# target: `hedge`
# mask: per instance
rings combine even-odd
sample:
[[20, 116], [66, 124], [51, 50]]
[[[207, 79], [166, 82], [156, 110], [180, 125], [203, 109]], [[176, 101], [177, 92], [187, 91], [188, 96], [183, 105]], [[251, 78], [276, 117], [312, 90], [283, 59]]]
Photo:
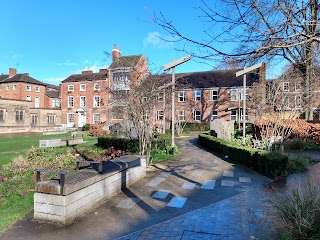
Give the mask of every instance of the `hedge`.
[[[122, 138], [107, 136], [101, 136], [103, 137], [98, 137], [98, 141], [97, 145], [104, 148], [108, 148], [112, 146], [117, 150], [121, 150], [132, 153], [136, 153], [139, 152], [139, 143], [138, 139], [130, 139]], [[152, 148], [156, 148], [155, 147], [159, 150], [166, 150], [168, 145], [172, 146], [171, 145], [171, 141], [169, 141], [165, 139], [160, 139], [156, 140], [152, 140]]]
[[270, 152], [263, 150], [256, 149], [248, 147], [234, 145], [226, 140], [217, 138], [206, 134], [200, 134], [198, 139], [198, 143], [203, 146], [213, 151], [224, 155], [228, 155], [231, 159], [256, 171], [266, 176], [273, 178], [282, 175], [287, 169], [288, 157], [279, 153]]

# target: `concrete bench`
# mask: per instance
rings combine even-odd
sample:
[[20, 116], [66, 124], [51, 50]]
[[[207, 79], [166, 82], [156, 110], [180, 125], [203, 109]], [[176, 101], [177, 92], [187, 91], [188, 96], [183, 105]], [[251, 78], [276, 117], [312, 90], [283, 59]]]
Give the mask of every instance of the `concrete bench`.
[[[89, 162], [91, 167], [83, 169], [70, 173], [58, 172], [54, 172], [47, 170], [37, 170], [37, 178], [35, 186], [34, 203], [34, 219], [40, 221], [55, 222], [63, 224], [68, 224], [87, 211], [93, 209], [117, 192], [144, 176], [146, 172], [146, 163], [145, 159], [137, 156], [128, 155], [116, 159], [110, 160], [103, 164], [101, 174], [96, 170], [100, 166], [95, 166], [96, 162]], [[40, 174], [56, 174], [60, 177], [44, 181], [40, 181]], [[78, 170], [80, 164], [88, 161], [80, 161], [77, 165]]]

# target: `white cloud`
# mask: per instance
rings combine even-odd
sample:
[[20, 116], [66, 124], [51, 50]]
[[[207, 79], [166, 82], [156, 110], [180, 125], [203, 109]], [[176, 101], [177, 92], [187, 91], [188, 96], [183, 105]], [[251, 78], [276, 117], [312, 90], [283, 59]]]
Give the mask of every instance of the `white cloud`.
[[44, 82], [56, 85], [58, 85], [66, 78], [59, 77], [61, 78], [47, 78], [43, 80]]
[[144, 38], [143, 42], [143, 46], [146, 47], [151, 46], [157, 48], [170, 48], [174, 47], [175, 42], [171, 42], [175, 40], [174, 38], [168, 35], [165, 35], [158, 32], [149, 32], [147, 36], [147, 37]]

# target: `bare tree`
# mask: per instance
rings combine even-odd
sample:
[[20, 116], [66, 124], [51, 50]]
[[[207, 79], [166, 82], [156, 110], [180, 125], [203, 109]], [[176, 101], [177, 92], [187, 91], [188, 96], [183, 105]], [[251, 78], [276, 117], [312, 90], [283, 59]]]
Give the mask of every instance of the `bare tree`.
[[[265, 62], [286, 59], [295, 69], [299, 70], [303, 77], [302, 86], [304, 90], [304, 96], [306, 119], [313, 119], [313, 110], [311, 106], [312, 96], [312, 90], [311, 86], [315, 81], [313, 77], [314, 65], [317, 57], [316, 52], [320, 40], [319, 33], [319, 0], [227, 0], [209, 1], [201, 0], [202, 5], [197, 8], [201, 12], [200, 20], [204, 27], [205, 39], [202, 34], [186, 35], [183, 29], [178, 29], [172, 21], [167, 19], [162, 13], [152, 16], [153, 21], [173, 36], [175, 40], [169, 39], [166, 41], [182, 41], [194, 44], [198, 47], [199, 52], [190, 52], [187, 48], [179, 49], [199, 58], [209, 60], [224, 60], [229, 62], [254, 63], [261, 59]], [[228, 43], [236, 48], [226, 47], [225, 43]]]

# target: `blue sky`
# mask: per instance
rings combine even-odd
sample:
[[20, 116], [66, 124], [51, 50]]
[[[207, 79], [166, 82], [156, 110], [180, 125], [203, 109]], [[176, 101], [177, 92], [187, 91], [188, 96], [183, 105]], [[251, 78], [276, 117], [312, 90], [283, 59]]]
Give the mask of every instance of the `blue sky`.
[[[191, 35], [202, 33], [198, 19], [199, 13], [193, 8], [199, 5], [199, 1], [195, 0], [182, 1], [164, 0], [139, 0], [131, 1], [119, 0], [115, 1], [103, 0], [78, 1], [74, 0], [1, 0], [0, 24], [1, 28], [0, 49], [0, 73], [8, 73], [9, 67], [17, 68], [19, 73], [27, 72], [36, 79], [53, 84], [57, 84], [71, 74], [80, 73], [83, 68], [91, 68], [95, 71], [111, 63], [111, 58], [107, 59], [103, 52], [110, 51], [116, 43], [123, 55], [143, 54], [148, 58], [151, 70], [159, 69], [173, 59], [178, 59], [185, 56], [184, 52], [175, 51], [175, 48], [182, 48], [181, 43], [170, 43], [160, 40], [157, 36], [168, 38], [167, 33], [158, 26], [150, 22], [149, 14], [163, 12], [168, 19], [173, 19], [174, 25], [183, 29], [183, 33]], [[210, 63], [212, 66], [192, 60], [176, 68], [176, 72], [186, 72], [211, 70], [215, 63]], [[189, 44], [186, 48], [193, 48]]]
[[[41, 81], [57, 84], [71, 74], [78, 73], [85, 67], [90, 67], [95, 71], [101, 67], [110, 64], [111, 58], [107, 59], [103, 52], [107, 51], [111, 52], [113, 45], [117, 44], [123, 55], [144, 54], [149, 60], [152, 69], [157, 69], [174, 59], [185, 57], [185, 53], [174, 50], [177, 44], [164, 42], [155, 36], [159, 35], [165, 37], [166, 33], [158, 26], [149, 22], [148, 12], [152, 14], [160, 11], [164, 12], [169, 19], [174, 19], [175, 23], [190, 29], [195, 28], [192, 19], [198, 17], [193, 7], [197, 5], [197, 1], [186, 1], [184, 5], [179, 1], [172, 1], [140, 0], [130, 1], [120, 0], [116, 1], [96, 0], [85, 1], [67, 0], [1, 0], [1, 6], [0, 23], [1, 27], [0, 50], [0, 73], [8, 73], [9, 67], [17, 68], [20, 73], [28, 72], [33, 77]], [[178, 67], [175, 71], [180, 72], [211, 70], [210, 66], [191, 61]], [[188, 16], [188, 22], [184, 16]]]

